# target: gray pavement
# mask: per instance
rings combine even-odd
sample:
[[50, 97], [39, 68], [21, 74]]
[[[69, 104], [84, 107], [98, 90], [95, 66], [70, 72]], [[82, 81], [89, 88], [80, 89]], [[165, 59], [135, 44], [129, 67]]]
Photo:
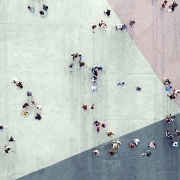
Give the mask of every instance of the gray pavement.
[[[127, 32], [115, 32], [115, 25], [120, 21], [113, 11], [110, 18], [105, 17], [103, 11], [110, 6], [106, 1], [100, 2], [93, 0], [84, 2], [80, 0], [72, 1], [68, 0], [66, 1], [52, 1], [54, 2], [42, 1], [49, 5], [49, 11], [46, 17], [39, 17], [38, 12], [41, 8], [36, 1], [15, 1], [11, 2], [5, 1], [1, 1], [1, 24], [0, 45], [1, 49], [0, 54], [1, 61], [0, 65], [1, 73], [1, 119], [0, 123], [9, 127], [2, 131], [0, 144], [1, 150], [0, 154], [1, 158], [0, 167], [1, 170], [0, 179], [5, 180], [17, 179], [30, 173], [57, 163], [74, 156], [83, 152], [91, 152], [92, 148], [108, 142], [110, 139], [106, 137], [107, 130], [112, 130], [115, 134], [114, 138], [118, 138], [154, 123], [158, 123], [162, 119], [169, 113], [179, 113], [179, 108], [176, 103], [168, 98], [161, 82]], [[27, 101], [26, 90], [31, 90], [38, 103], [42, 105], [42, 120], [37, 122], [34, 118], [35, 111], [32, 107], [31, 114], [27, 117], [21, 116], [22, 105]], [[91, 65], [97, 64], [103, 67], [103, 72], [100, 72], [98, 78], [98, 92], [94, 93], [91, 90]], [[72, 61], [70, 55], [75, 52], [82, 53], [86, 65], [82, 69], [78, 69], [78, 61], [75, 59], [73, 73], [69, 73], [68, 66]], [[108, 122], [108, 128], [97, 134], [92, 124], [95, 119]], [[104, 19], [108, 26], [107, 30], [97, 28], [95, 33], [93, 34], [90, 27], [94, 23], [98, 23], [99, 19]], [[16, 143], [9, 143], [14, 152], [8, 154], [4, 154], [4, 147], [7, 143], [7, 139], [9, 135], [15, 136]], [[22, 90], [17, 88], [11, 81], [14, 76], [23, 82], [24, 87]], [[82, 108], [82, 103], [95, 104], [95, 109], [84, 112]], [[36, 10], [35, 14], [31, 14], [27, 9], [27, 5], [33, 5]], [[124, 80], [127, 84], [121, 88], [116, 85], [119, 80]], [[141, 86], [143, 91], [139, 92], [135, 90], [137, 86]], [[110, 158], [108, 162], [113, 163]], [[132, 159], [127, 159], [128, 163]], [[81, 168], [78, 163], [77, 168]]]
[[[122, 143], [119, 148], [120, 149], [114, 150], [117, 154], [110, 157], [108, 154], [108, 150], [112, 149], [112, 141], [107, 142], [87, 151], [81, 153], [58, 163], [49, 167], [45, 168], [21, 178], [18, 180], [46, 180], [50, 179], [55, 180], [61, 179], [62, 180], [77, 180], [82, 179], [93, 180], [110, 180], [108, 179], [125, 180], [129, 179], [138, 180], [167, 180], [169, 179], [178, 180], [180, 175], [179, 168], [179, 149], [173, 148], [169, 141], [165, 136], [165, 132], [168, 128], [174, 135], [174, 128], [180, 127], [179, 119], [180, 115], [178, 114], [175, 121], [171, 124], [166, 124], [165, 120], [163, 120], [118, 138], [122, 141]], [[150, 149], [151, 153], [152, 153], [150, 157], [141, 156], [142, 153], [146, 151], [149, 142], [153, 140], [157, 143], [156, 149]], [[141, 142], [134, 151], [129, 146], [130, 140], [135, 138], [140, 138]], [[96, 147], [98, 149], [100, 154], [96, 157], [93, 153], [93, 151]], [[174, 136], [174, 140], [180, 140], [175, 135]]]

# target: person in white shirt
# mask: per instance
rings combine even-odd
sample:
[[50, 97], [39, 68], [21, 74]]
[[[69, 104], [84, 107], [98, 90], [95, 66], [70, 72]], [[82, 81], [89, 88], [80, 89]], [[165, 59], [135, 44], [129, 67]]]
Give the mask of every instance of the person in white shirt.
[[156, 146], [155, 141], [151, 141], [149, 145], [147, 146], [154, 149], [156, 148]]
[[140, 140], [137, 138], [133, 139], [132, 142], [133, 142], [137, 145], [136, 146], [140, 143]]

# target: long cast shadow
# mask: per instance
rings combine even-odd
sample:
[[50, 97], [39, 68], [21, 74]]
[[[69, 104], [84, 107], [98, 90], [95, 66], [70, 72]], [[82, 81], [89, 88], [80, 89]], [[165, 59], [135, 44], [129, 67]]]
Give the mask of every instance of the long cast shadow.
[[[166, 138], [165, 133], [167, 129], [171, 131], [174, 137], [174, 141], [179, 141], [178, 137], [175, 134], [175, 128], [180, 130], [180, 114], [177, 114], [175, 121], [170, 124], [166, 123], [164, 119], [158, 122], [123, 136], [118, 138], [122, 141], [122, 143], [119, 148], [120, 149], [115, 150], [117, 154], [113, 156], [108, 156], [108, 150], [112, 149], [112, 141], [110, 141], [92, 149], [86, 151], [55, 164], [37, 171], [25, 176], [18, 179], [19, 180], [108, 180], [112, 179], [117, 180], [167, 180], [171, 179], [174, 180], [178, 180], [180, 174], [179, 155], [178, 157], [179, 150], [178, 148], [174, 148], [168, 139]], [[148, 149], [148, 143], [153, 140], [156, 142], [156, 149], [151, 149], [152, 155], [149, 157], [141, 156], [141, 154]], [[129, 144], [133, 138], [139, 138], [141, 141], [137, 148], [133, 151], [129, 146]], [[100, 153], [98, 156], [94, 155], [92, 151], [97, 148]]]

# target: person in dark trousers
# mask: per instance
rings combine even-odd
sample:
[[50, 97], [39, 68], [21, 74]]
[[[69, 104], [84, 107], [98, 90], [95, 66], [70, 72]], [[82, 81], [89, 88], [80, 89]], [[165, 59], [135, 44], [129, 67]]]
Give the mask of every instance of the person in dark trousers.
[[17, 82], [16, 85], [17, 86], [21, 88], [22, 90], [23, 87], [22, 82]]
[[109, 150], [108, 153], [110, 156], [114, 156], [112, 155], [116, 154], [113, 150]]
[[174, 93], [171, 95], [167, 94], [167, 97], [168, 95], [170, 99], [175, 99], [176, 97]]
[[82, 59], [82, 54], [80, 54], [82, 53], [78, 54], [79, 59], [79, 63]]
[[91, 27], [93, 31], [94, 34], [96, 32], [94, 31], [97, 26], [96, 26], [94, 23]]
[[102, 20], [101, 19], [99, 23], [98, 24], [100, 28], [105, 22]]
[[71, 72], [73, 68], [73, 63], [70, 63], [69, 68], [70, 73]]
[[36, 112], [35, 119], [40, 120], [41, 120], [41, 116], [38, 112], [37, 114]]
[[173, 135], [171, 134], [169, 130], [167, 130], [166, 133], [166, 137], [170, 139], [173, 139]]
[[85, 67], [85, 63], [80, 61], [79, 62], [79, 68], [83, 67], [84, 65]]
[[104, 15], [105, 13], [109, 18], [111, 10], [110, 9], [106, 9], [108, 10], [104, 11]]
[[11, 135], [9, 138], [9, 142], [14, 142], [15, 140]]
[[88, 106], [87, 104], [83, 104], [82, 108], [85, 110], [87, 110]]
[[100, 130], [100, 126], [97, 127], [97, 131], [99, 134]]
[[121, 81], [116, 85], [120, 86], [124, 86], [125, 84], [125, 82], [123, 81]]
[[71, 55], [73, 59], [73, 60], [78, 57], [78, 53], [73, 53], [75, 54], [71, 54]]
[[176, 136], [180, 136], [180, 131], [176, 129], [175, 130]]
[[94, 120], [94, 124], [97, 126], [101, 125], [100, 124], [100, 122], [96, 120], [95, 122]]
[[113, 135], [115, 134], [111, 131], [106, 134], [109, 136]]
[[0, 130], [4, 130], [2, 129], [7, 128], [7, 126], [0, 125]]
[[28, 108], [29, 106], [28, 102], [27, 104], [26, 102], [23, 106], [23, 108]]
[[167, 0], [165, 0], [162, 5], [162, 9], [164, 9], [167, 3]]
[[33, 96], [31, 91], [27, 91], [27, 96]]
[[47, 14], [45, 12], [41, 10], [40, 12], [39, 10], [39, 15], [41, 16], [45, 16]]
[[5, 146], [5, 153], [9, 153], [11, 150], [9, 146]]
[[94, 104], [92, 104], [90, 108], [93, 109], [94, 109]]
[[121, 28], [121, 30], [127, 30], [127, 27], [124, 23]]
[[140, 154], [143, 156], [147, 155], [145, 156], [149, 157], [151, 156], [151, 154], [150, 150], [145, 151], [147, 152]]
[[137, 22], [131, 20], [129, 24], [131, 27]]
[[97, 78], [98, 74], [98, 69], [95, 69], [94, 72], [94, 74]]
[[44, 4], [42, 5], [43, 9], [43, 10], [47, 11], [48, 10], [48, 6]]
[[36, 12], [34, 11], [36, 10], [32, 7], [28, 6], [29, 11], [32, 13]]

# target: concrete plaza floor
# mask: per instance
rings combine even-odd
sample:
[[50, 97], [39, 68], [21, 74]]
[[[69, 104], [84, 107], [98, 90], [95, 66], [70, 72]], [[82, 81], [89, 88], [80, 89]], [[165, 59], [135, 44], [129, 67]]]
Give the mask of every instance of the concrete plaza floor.
[[[166, 128], [180, 127], [178, 115], [172, 127], [167, 127], [163, 120], [168, 113], [176, 114], [180, 112], [178, 105], [168, 98], [161, 81], [149, 64], [127, 31], [115, 31], [115, 25], [121, 21], [113, 11], [108, 19], [102, 11], [110, 7], [107, 1], [98, 2], [94, 0], [42, 1], [50, 7], [46, 17], [40, 17], [38, 13], [42, 8], [37, 1], [2, 1], [1, 4], [0, 49], [1, 89], [1, 118], [0, 123], [8, 127], [1, 132], [0, 148], [1, 146], [0, 179], [9, 180], [21, 178], [30, 179], [83, 179], [110, 179], [106, 177], [114, 177], [114, 172], [110, 165], [122, 168], [117, 179], [125, 179], [135, 168], [137, 173], [135, 179], [151, 179], [150, 174], [154, 172], [153, 161], [159, 158], [159, 163], [161, 167], [161, 178], [166, 178], [169, 171], [165, 168], [167, 161], [173, 167], [177, 165], [175, 172], [179, 173], [177, 162], [179, 149], [174, 149], [170, 146], [162, 146], [166, 143], [165, 134]], [[132, 158], [132, 151], [127, 147], [130, 140], [137, 136], [141, 139], [141, 145], [134, 154], [134, 162], [139, 158], [139, 153], [143, 151], [150, 140], [156, 138], [158, 149], [154, 151], [150, 162], [143, 158], [138, 161], [141, 166], [132, 165], [128, 168]], [[27, 100], [26, 94], [28, 90], [32, 90], [35, 101], [42, 105], [42, 121], [34, 120], [35, 110], [31, 108], [31, 114], [27, 117], [21, 116], [22, 106]], [[112, 138], [122, 138], [122, 152], [117, 153], [118, 157], [123, 153], [123, 158], [120, 162], [115, 156], [111, 159], [106, 154], [112, 139], [105, 134], [111, 129], [116, 135]], [[98, 92], [91, 92], [91, 67], [95, 64], [103, 67], [103, 71], [98, 73]], [[78, 69], [78, 60], [72, 61], [71, 54], [77, 52], [83, 54], [84, 68]], [[94, 120], [107, 121], [107, 128], [98, 133], [93, 125]], [[96, 28], [95, 33], [90, 29], [93, 23], [97, 24], [100, 19], [104, 19], [108, 26], [107, 30]], [[23, 89], [19, 89], [11, 82], [13, 77], [17, 77], [24, 85]], [[95, 104], [95, 109], [84, 112], [82, 108], [83, 103]], [[95, 147], [101, 150], [101, 162], [93, 156], [92, 151]], [[4, 147], [9, 144], [14, 152], [8, 154], [4, 154]], [[27, 8], [28, 4], [35, 7], [35, 14], [30, 13]], [[85, 176], [93, 173], [96, 168], [101, 177]], [[16, 143], [8, 143], [9, 135], [15, 136]], [[103, 163], [108, 164], [110, 176], [105, 173]], [[123, 87], [118, 87], [117, 83], [123, 79], [127, 84]], [[74, 63], [73, 71], [69, 73], [68, 64]], [[148, 169], [140, 170], [144, 165], [149, 163]], [[143, 87], [141, 92], [136, 91], [137, 86]], [[48, 167], [55, 170], [51, 172], [44, 169]], [[83, 158], [86, 163], [82, 172]], [[145, 134], [151, 130], [155, 133]], [[69, 168], [71, 176], [67, 175]], [[175, 179], [180, 174], [174, 174]], [[95, 162], [97, 166], [91, 166]], [[29, 174], [37, 170], [35, 174]], [[58, 168], [56, 163], [61, 164]], [[61, 176], [58, 175], [61, 169]]]

